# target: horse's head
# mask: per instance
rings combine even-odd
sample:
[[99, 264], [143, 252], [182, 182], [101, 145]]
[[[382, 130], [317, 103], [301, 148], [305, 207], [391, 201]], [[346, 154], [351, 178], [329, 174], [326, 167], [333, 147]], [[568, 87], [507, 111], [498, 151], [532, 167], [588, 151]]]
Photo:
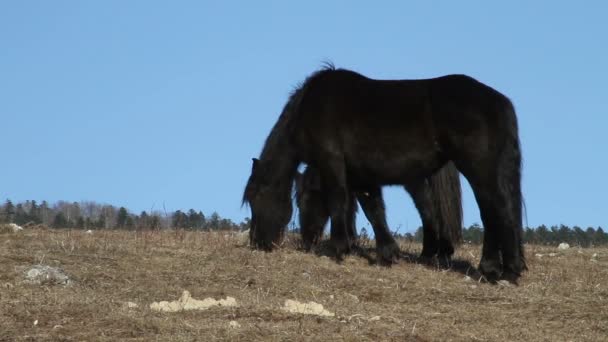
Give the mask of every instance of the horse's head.
[[251, 173], [244, 191], [243, 202], [249, 204], [251, 211], [251, 217], [250, 240], [252, 247], [265, 250], [270, 250], [276, 245], [280, 243], [284, 230], [292, 216], [292, 206], [291, 202], [290, 191], [285, 192], [285, 186], [291, 187], [291, 184], [284, 184], [286, 180], [274, 177], [271, 162], [264, 162], [254, 158]]

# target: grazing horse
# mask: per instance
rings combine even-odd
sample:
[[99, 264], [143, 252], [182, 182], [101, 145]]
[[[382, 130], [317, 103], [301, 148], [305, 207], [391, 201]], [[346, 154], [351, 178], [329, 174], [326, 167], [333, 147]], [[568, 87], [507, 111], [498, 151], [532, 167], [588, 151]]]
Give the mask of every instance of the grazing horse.
[[[449, 260], [454, 252], [454, 248], [462, 239], [462, 212], [461, 191], [459, 173], [451, 161], [424, 182], [417, 187], [404, 185], [405, 190], [409, 192], [419, 212], [423, 225], [423, 249], [420, 257], [427, 259], [437, 256], [442, 260]], [[296, 173], [296, 202], [298, 207], [300, 228], [305, 249], [308, 250], [321, 239], [326, 224], [330, 216], [330, 211], [327, 192], [322, 189], [319, 171], [313, 167], [308, 166], [303, 173]], [[356, 239], [355, 216], [357, 199], [366, 217], [373, 227], [376, 239], [379, 262], [383, 264], [391, 264], [398, 255], [399, 249], [388, 227], [386, 220], [384, 202], [381, 195], [381, 188], [377, 187], [371, 189], [360, 189], [349, 194], [347, 217], [347, 234], [350, 239]]]
[[468, 76], [454, 75], [418, 80], [374, 80], [355, 72], [330, 66], [313, 73], [292, 94], [266, 140], [259, 159], [254, 159], [251, 173], [244, 191], [243, 202], [249, 204], [252, 211], [250, 241], [255, 248], [270, 250], [279, 242], [292, 215], [291, 191], [298, 166], [305, 163], [319, 169], [322, 187], [327, 194], [331, 220], [331, 243], [338, 258], [350, 250], [351, 244], [347, 231], [350, 189], [374, 189], [383, 185], [404, 184], [419, 188], [429, 176], [451, 161], [470, 183], [476, 198], [485, 230], [479, 271], [490, 281], [504, 279], [515, 283], [526, 268], [522, 239], [521, 155], [516, 114], [511, 101], [501, 93]]

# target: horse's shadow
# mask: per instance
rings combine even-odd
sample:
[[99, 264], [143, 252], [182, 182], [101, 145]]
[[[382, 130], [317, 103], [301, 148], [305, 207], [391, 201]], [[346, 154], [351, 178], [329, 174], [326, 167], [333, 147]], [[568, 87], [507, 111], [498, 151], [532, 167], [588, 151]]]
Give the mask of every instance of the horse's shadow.
[[[436, 257], [430, 258], [423, 257], [408, 251], [400, 251], [399, 258], [394, 262], [399, 263], [403, 262], [406, 263], [422, 265], [433, 270], [445, 271], [459, 273], [472, 279], [481, 282], [488, 282], [485, 278], [473, 264], [467, 260], [456, 258], [449, 259]], [[352, 247], [351, 255], [363, 258], [367, 261], [369, 265], [378, 265], [386, 267], [392, 266], [381, 262], [375, 257], [375, 248], [361, 245], [356, 245]], [[343, 261], [336, 258], [331, 244], [327, 239], [320, 242], [312, 248], [311, 252], [318, 256], [325, 256], [334, 259], [339, 263]], [[297, 248], [303, 251], [305, 248]]]

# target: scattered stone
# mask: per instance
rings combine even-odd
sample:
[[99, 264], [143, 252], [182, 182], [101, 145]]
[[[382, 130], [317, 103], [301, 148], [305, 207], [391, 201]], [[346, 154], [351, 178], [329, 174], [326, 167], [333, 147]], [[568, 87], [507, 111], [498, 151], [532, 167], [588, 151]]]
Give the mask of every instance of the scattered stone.
[[233, 320], [229, 322], [229, 327], [235, 329], [237, 329], [241, 327], [241, 326], [238, 322]]
[[125, 308], [130, 309], [134, 309], [139, 307], [137, 303], [132, 302], [128, 301], [123, 304]]
[[558, 254], [554, 253], [549, 253], [550, 258], [551, 257], [554, 257]]
[[506, 280], [500, 280], [496, 283], [499, 285], [505, 287], [511, 287], [515, 286], [513, 284]]
[[14, 223], [11, 223], [7, 224], [1, 224], [0, 227], [0, 232], [5, 233], [17, 233], [23, 231], [23, 228], [20, 226]]
[[538, 253], [537, 254], [536, 252], [535, 257], [539, 258], [539, 259], [543, 257], [545, 255]]
[[184, 290], [179, 300], [170, 302], [166, 301], [154, 302], [150, 304], [150, 308], [155, 311], [166, 312], [177, 312], [187, 310], [206, 310], [212, 307], [218, 306], [231, 307], [237, 306], [235, 298], [229, 296], [224, 299], [216, 300], [212, 298], [206, 298], [202, 300], [199, 300], [192, 298], [190, 293]]
[[311, 301], [307, 303], [301, 303], [297, 301], [293, 300], [286, 300], [284, 305], [283, 310], [292, 313], [296, 313], [308, 315], [313, 315], [327, 317], [333, 317], [336, 315], [324, 309], [323, 305], [316, 303]]
[[94, 233], [93, 232], [92, 230], [87, 230], [85, 233], [90, 235]]
[[464, 280], [468, 282], [473, 280], [472, 279], [470, 276], [466, 275], [464, 278]]
[[23, 230], [24, 229], [20, 226], [14, 223], [10, 223], [9, 226], [15, 233]]
[[58, 268], [42, 265], [35, 265], [25, 271], [25, 282], [32, 284], [39, 285], [47, 284], [50, 285], [70, 285], [71, 281], [64, 271]]
[[570, 248], [570, 245], [567, 243], [560, 243], [558, 247], [559, 250], [566, 250]]

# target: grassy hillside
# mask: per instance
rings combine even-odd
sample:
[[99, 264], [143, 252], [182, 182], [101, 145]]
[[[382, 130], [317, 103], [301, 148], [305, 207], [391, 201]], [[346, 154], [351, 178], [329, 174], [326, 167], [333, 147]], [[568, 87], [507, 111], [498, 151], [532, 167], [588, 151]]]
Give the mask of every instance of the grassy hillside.
[[[19, 232], [3, 231], [0, 238], [0, 340], [14, 341], [27, 340], [132, 340], [136, 341], [167, 340], [183, 341], [240, 340], [330, 340], [493, 341], [515, 340], [528, 341], [607, 340], [608, 327], [608, 249], [559, 249], [527, 245], [528, 270], [518, 287], [486, 284], [477, 281], [474, 268], [468, 266], [478, 264], [480, 246], [463, 246], [458, 249], [456, 266], [451, 269], [422, 264], [406, 256], [419, 254], [421, 245], [402, 242], [405, 259], [392, 268], [375, 266], [373, 248], [349, 257], [341, 265], [323, 255], [323, 247], [315, 255], [298, 251], [295, 237], [274, 253], [253, 251], [243, 245], [236, 234], [176, 231], [152, 232], [98, 231], [88, 234], [83, 231], [29, 229]], [[177, 300], [185, 289], [196, 299], [234, 297], [237, 307], [213, 307], [203, 311], [159, 312], [149, 308], [152, 302]], [[72, 280], [67, 286], [47, 282], [39, 285], [24, 282], [24, 274], [29, 267], [39, 264], [61, 268]], [[325, 317], [287, 312], [283, 309], [286, 300], [313, 301], [334, 315]]]

